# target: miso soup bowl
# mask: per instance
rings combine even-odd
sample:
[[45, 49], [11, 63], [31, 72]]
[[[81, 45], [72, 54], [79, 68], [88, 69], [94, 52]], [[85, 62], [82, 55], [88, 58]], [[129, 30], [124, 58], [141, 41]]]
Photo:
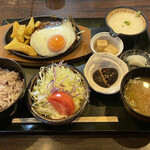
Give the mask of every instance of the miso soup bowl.
[[128, 80], [133, 79], [137, 77], [146, 77], [150, 78], [150, 68], [148, 67], [140, 67], [128, 72], [123, 78], [121, 83], [121, 87], [120, 91], [123, 103], [124, 106], [128, 113], [134, 118], [144, 122], [150, 122], [150, 116], [147, 116], [137, 112], [128, 104], [124, 95], [124, 93], [125, 85], [130, 81]]

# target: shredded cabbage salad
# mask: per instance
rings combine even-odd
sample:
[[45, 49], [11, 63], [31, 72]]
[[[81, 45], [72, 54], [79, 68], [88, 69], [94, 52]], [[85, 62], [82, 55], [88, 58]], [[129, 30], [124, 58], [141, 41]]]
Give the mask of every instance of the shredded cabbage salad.
[[48, 118], [55, 119], [60, 119], [66, 117], [68, 116], [61, 115], [56, 111], [52, 105], [48, 102], [47, 97], [56, 92], [65, 92], [71, 96], [73, 100], [75, 108], [75, 112], [80, 108], [82, 101], [86, 98], [87, 100], [87, 90], [84, 86], [83, 81], [81, 76], [78, 72], [74, 72], [68, 67], [67, 67], [61, 63], [57, 64], [52, 64], [50, 68], [41, 67], [40, 70], [39, 75], [39, 79], [38, 77], [37, 81], [33, 87], [32, 91], [30, 91], [31, 96], [33, 100], [33, 106], [37, 111], [39, 113], [44, 116]]

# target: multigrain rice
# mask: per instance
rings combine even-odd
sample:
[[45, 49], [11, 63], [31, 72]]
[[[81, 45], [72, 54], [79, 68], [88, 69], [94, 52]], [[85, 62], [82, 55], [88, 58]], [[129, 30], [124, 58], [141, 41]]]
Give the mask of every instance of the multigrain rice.
[[23, 88], [23, 82], [24, 82], [21, 78], [18, 72], [12, 71], [7, 70], [9, 69], [4, 69], [0, 68], [0, 111], [1, 111], [8, 107], [13, 103], [16, 101], [20, 94]]

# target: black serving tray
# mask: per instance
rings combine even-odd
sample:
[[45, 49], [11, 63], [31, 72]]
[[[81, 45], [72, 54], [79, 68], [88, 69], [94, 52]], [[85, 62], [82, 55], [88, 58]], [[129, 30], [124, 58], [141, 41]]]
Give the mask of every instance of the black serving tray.
[[[0, 121], [0, 134], [6, 133], [11, 134], [78, 134], [93, 133], [98, 134], [102, 132], [109, 133], [111, 132], [116, 133], [124, 132], [125, 133], [150, 133], [150, 123], [145, 123], [137, 120], [131, 117], [124, 108], [122, 102], [120, 93], [112, 95], [104, 95], [96, 92], [91, 89], [90, 103], [82, 114], [82, 117], [99, 116], [115, 116], [118, 118], [118, 122], [76, 122], [60, 126], [52, 126], [36, 121], [33, 123], [27, 121], [34, 117], [32, 115], [29, 111], [27, 107], [26, 102], [27, 101], [26, 96], [17, 104], [17, 108], [15, 113], [11, 116]], [[105, 22], [104, 18], [76, 18], [75, 21], [80, 25], [91, 28], [92, 36], [99, 32], [108, 31]], [[150, 46], [149, 42], [148, 33], [144, 32], [139, 38], [137, 43], [132, 47], [144, 50], [150, 53]], [[23, 68], [26, 74], [27, 78], [27, 84], [32, 76], [39, 71], [39, 68]], [[81, 60], [81, 62], [70, 64], [76, 67], [82, 72], [84, 68], [86, 60]], [[26, 118], [27, 122], [23, 122], [17, 123], [11, 121], [15, 118]], [[16, 19], [5, 19], [2, 23], [3, 25], [14, 22]], [[124, 51], [128, 49], [125, 47]], [[20, 19], [17, 19], [19, 22]]]

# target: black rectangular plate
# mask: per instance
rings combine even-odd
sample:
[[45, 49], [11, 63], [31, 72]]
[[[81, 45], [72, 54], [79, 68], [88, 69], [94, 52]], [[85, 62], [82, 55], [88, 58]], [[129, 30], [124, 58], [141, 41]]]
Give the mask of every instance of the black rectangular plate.
[[[102, 122], [96, 123], [92, 122], [86, 123], [71, 123], [66, 125], [58, 126], [53, 126], [47, 125], [43, 123], [13, 123], [11, 122], [13, 118], [28, 118], [33, 117], [29, 111], [26, 105], [26, 100], [27, 102], [26, 96], [18, 103], [16, 112], [15, 113], [12, 117], [1, 120], [0, 127], [0, 133], [17, 134], [74, 134], [95, 133], [97, 134], [103, 132], [108, 133], [112, 132], [114, 133], [118, 133], [122, 132], [129, 133], [146, 133], [150, 132], [150, 123], [145, 123], [137, 120], [131, 117], [126, 111], [123, 106], [121, 98], [120, 93], [115, 94], [110, 96], [97, 93], [91, 89], [90, 102], [90, 103], [82, 114], [82, 116], [117, 116], [119, 121], [117, 122]], [[76, 18], [75, 21], [80, 25], [91, 28], [92, 36], [99, 32], [105, 31], [109, 31], [107, 30], [105, 22], [104, 18]], [[149, 41], [147, 32], [145, 32], [138, 40], [138, 42], [134, 47], [150, 52], [149, 49]], [[39, 71], [39, 69], [37, 68], [24, 68], [27, 78], [27, 83], [35, 73]], [[72, 64], [72, 65], [76, 66], [82, 73], [84, 68], [86, 60], [82, 60], [82, 62], [78, 62], [77, 64]], [[3, 25], [14, 22], [17, 19], [7, 19], [3, 20], [2, 25]]]

